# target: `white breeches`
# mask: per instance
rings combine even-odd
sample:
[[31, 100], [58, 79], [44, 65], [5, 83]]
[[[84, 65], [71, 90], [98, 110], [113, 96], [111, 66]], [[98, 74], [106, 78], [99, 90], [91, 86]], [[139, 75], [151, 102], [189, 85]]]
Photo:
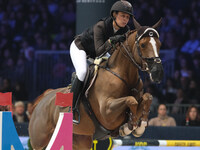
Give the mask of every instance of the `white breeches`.
[[86, 52], [83, 50], [79, 50], [77, 46], [76, 46], [74, 41], [73, 41], [70, 46], [70, 56], [72, 60], [72, 62], [75, 68], [76, 74], [78, 78], [80, 81], [84, 81], [87, 71], [87, 62], [86, 57], [87, 59]]

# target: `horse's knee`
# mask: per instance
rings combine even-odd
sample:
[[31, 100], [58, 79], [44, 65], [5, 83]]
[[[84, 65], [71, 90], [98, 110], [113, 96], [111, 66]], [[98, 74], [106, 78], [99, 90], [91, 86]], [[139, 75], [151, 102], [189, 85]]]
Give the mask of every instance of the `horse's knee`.
[[129, 96], [126, 101], [127, 105], [136, 106], [138, 105], [138, 102], [137, 101], [134, 97], [130, 96]]
[[150, 93], [145, 93], [142, 97], [144, 101], [152, 101], [153, 97]]

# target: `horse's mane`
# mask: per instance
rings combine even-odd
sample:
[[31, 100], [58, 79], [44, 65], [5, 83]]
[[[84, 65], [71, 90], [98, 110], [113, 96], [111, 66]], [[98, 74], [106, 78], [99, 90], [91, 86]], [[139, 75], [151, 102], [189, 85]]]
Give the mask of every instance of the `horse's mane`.
[[126, 34], [127, 39], [131, 34], [137, 31], [136, 29], [132, 30], [131, 30], [126, 33]]
[[47, 89], [47, 90], [37, 97], [34, 101], [33, 106], [33, 110], [34, 110], [38, 103], [42, 100], [43, 96], [47, 95], [51, 90], [52, 92], [52, 89]]

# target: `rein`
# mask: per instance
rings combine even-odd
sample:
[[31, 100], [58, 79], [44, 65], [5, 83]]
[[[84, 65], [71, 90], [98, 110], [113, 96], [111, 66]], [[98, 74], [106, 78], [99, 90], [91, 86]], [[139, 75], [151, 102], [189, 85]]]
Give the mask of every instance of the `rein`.
[[127, 87], [131, 93], [134, 92], [136, 92], [138, 95], [139, 91], [135, 88], [137, 88], [140, 82], [140, 76], [138, 79], [136, 85], [135, 83], [135, 87], [134, 85], [132, 89], [127, 82], [125, 82], [127, 81], [123, 79], [120, 75], [116, 73], [109, 69], [111, 68], [108, 67], [108, 63], [106, 63], [106, 66], [102, 66], [98, 65], [99, 67], [106, 70], [111, 73], [117, 77], [122, 81], [123, 81], [123, 82]]
[[127, 43], [128, 49], [127, 49], [125, 45], [121, 42], [122, 43], [120, 43], [128, 55], [128, 57], [127, 56], [120, 48], [120, 50], [123, 54], [124, 56], [128, 58], [129, 58], [129, 59], [139, 70], [143, 71], [147, 71], [147, 69], [143, 69], [135, 60], [133, 57], [132, 52], [131, 54], [129, 46]]

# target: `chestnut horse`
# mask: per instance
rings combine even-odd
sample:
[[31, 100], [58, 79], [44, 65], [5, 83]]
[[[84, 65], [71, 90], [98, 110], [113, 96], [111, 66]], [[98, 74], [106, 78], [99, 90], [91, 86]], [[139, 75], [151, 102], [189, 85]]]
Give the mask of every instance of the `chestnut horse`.
[[[149, 111], [153, 96], [148, 93], [143, 93], [143, 83], [139, 75], [139, 70], [147, 72], [153, 82], [159, 83], [161, 81], [163, 74], [163, 69], [159, 54], [160, 44], [159, 35], [156, 29], [160, 24], [161, 20], [151, 27], [146, 26], [142, 26], [133, 18], [134, 25], [137, 30], [129, 31], [126, 35], [126, 40], [118, 45], [117, 46], [108, 60], [100, 64], [97, 77], [93, 84], [89, 89], [87, 98], [91, 106], [91, 108], [99, 124], [108, 131], [115, 131], [115, 136], [118, 135], [125, 136], [131, 133], [135, 136], [138, 137], [142, 135], [147, 125]], [[54, 131], [60, 112], [67, 112], [69, 108], [63, 107], [55, 106], [55, 97], [57, 92], [69, 93], [69, 88], [60, 88], [53, 90], [47, 90], [37, 98], [35, 106], [29, 125], [29, 134], [32, 147], [36, 150], [41, 150], [47, 146]], [[92, 119], [87, 111], [83, 102], [83, 98], [81, 98], [79, 108], [81, 116], [80, 124], [73, 124], [73, 150], [90, 150], [92, 146], [94, 135], [97, 129], [96, 128], [94, 120]], [[112, 133], [104, 136], [103, 138], [114, 135]]]

